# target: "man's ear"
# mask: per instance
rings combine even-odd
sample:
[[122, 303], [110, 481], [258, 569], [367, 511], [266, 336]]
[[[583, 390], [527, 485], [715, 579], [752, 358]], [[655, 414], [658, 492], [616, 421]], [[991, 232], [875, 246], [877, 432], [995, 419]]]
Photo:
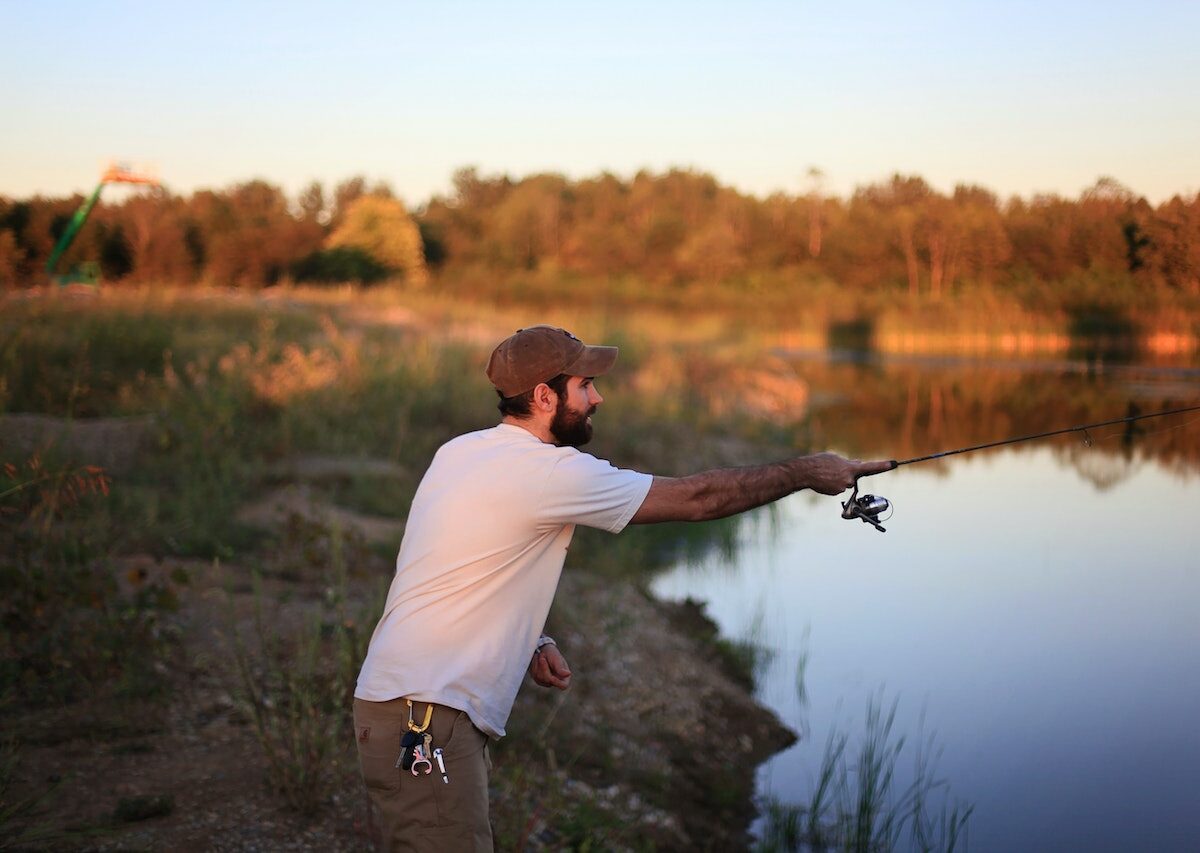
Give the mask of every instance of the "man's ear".
[[545, 383], [541, 383], [533, 390], [533, 406], [540, 411], [551, 413], [555, 411], [557, 404], [557, 395], [549, 385]]

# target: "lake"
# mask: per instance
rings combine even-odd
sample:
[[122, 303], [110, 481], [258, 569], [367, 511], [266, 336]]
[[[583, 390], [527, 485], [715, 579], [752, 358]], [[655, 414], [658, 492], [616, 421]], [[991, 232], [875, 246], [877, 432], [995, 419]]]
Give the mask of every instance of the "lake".
[[[841, 517], [837, 500], [802, 492], [744, 519], [733, 558], [715, 552], [672, 568], [652, 583], [657, 596], [702, 599], [724, 635], [765, 649], [757, 674], [758, 697], [801, 735], [801, 741], [760, 768], [759, 795], [794, 804], [809, 801], [830, 734], [845, 732], [851, 757], [863, 741], [868, 702], [896, 711], [890, 739], [905, 738], [896, 765], [896, 790], [913, 780], [916, 746], [926, 743], [953, 802], [969, 803], [968, 848], [977, 851], [1200, 850], [1200, 521], [1200, 411], [952, 457], [864, 479], [861, 490], [885, 495], [894, 505], [886, 534]], [[1095, 361], [1020, 362], [793, 354], [793, 368], [809, 384], [809, 416], [795, 426], [798, 439], [871, 458], [900, 458], [1093, 421], [1200, 403], [1200, 370], [1189, 364], [1105, 364]]]

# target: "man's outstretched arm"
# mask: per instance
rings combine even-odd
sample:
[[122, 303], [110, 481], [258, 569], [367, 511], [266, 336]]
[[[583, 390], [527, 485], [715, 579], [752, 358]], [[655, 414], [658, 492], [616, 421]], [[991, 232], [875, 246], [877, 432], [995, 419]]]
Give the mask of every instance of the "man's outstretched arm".
[[858, 477], [890, 470], [896, 466], [894, 461], [859, 462], [826, 452], [764, 465], [725, 469], [715, 469], [680, 478], [655, 477], [646, 498], [631, 520], [635, 524], [675, 521], [702, 521], [730, 516], [767, 504], [797, 491], [808, 488], [826, 495], [836, 495], [853, 486]]

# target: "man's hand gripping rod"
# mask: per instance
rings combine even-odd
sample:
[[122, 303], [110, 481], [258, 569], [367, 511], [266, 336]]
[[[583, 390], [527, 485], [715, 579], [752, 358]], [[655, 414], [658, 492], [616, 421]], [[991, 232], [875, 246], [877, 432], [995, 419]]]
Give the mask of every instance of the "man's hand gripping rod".
[[[858, 480], [863, 476], [871, 476], [871, 474], [863, 474], [856, 477], [851, 495], [842, 505], [842, 517], [849, 520], [858, 519], [873, 526], [880, 532], [886, 532], [886, 528], [881, 525], [878, 519], [880, 515], [888, 510], [890, 506], [889, 501], [885, 497], [868, 494], [858, 495]], [[892, 459], [890, 470], [894, 470], [899, 463]]]

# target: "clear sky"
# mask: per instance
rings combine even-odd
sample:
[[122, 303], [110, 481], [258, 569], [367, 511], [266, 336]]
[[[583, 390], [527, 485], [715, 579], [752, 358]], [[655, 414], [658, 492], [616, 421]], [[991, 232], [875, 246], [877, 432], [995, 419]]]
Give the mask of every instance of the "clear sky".
[[454, 169], [475, 164], [485, 173], [557, 171], [576, 178], [608, 170], [627, 177], [642, 168], [694, 167], [754, 194], [807, 191], [810, 166], [824, 170], [827, 190], [841, 195], [896, 172], [921, 175], [942, 191], [961, 181], [983, 184], [1004, 196], [1049, 191], [1074, 197], [1101, 175], [1111, 175], [1153, 202], [1200, 188], [1200, 1], [850, 0], [843, 2], [557, 2], [132, 3], [0, 1], [0, 195], [88, 191], [109, 159], [152, 162], [170, 188], [183, 193], [261, 176], [294, 193], [313, 178], [330, 185], [356, 174], [387, 181], [411, 205], [448, 190]]

